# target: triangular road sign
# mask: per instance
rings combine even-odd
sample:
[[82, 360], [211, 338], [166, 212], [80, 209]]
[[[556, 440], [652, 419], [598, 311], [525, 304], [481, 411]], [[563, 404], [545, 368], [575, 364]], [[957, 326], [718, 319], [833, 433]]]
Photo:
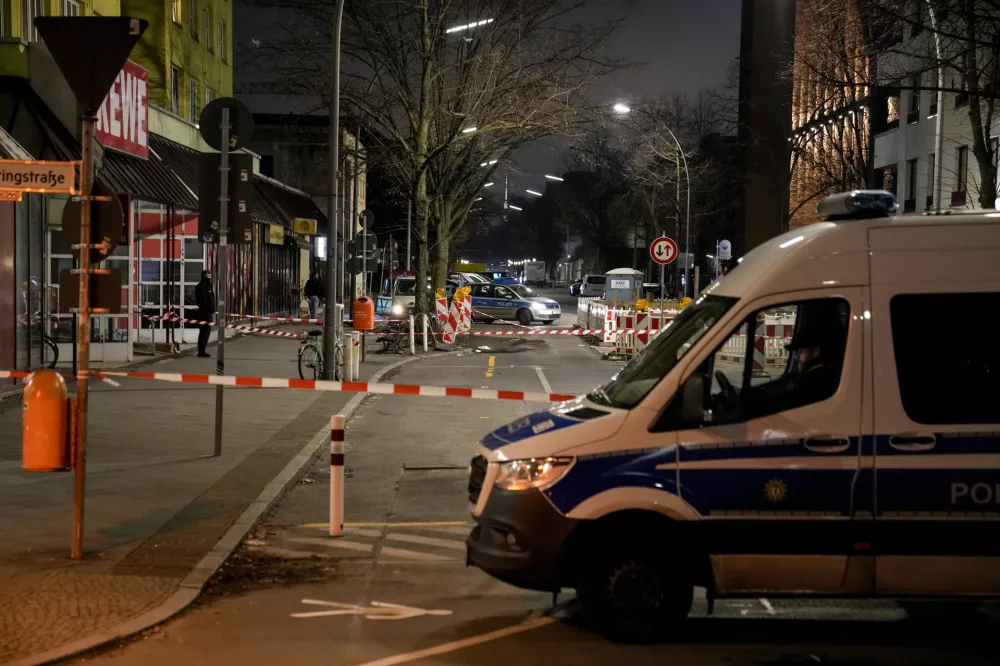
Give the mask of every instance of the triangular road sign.
[[38, 32], [85, 113], [94, 113], [102, 103], [136, 43], [149, 24], [146, 20], [127, 17], [37, 17], [34, 22]]

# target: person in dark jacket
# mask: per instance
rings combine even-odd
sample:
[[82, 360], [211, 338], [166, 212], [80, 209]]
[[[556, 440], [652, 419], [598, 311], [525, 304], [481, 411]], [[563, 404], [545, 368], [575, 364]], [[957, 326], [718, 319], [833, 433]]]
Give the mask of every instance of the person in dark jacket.
[[[213, 320], [216, 309], [216, 299], [213, 288], [211, 271], [203, 270], [201, 276], [201, 280], [195, 289], [195, 299], [198, 310], [197, 317], [200, 321], [209, 322]], [[211, 357], [207, 352], [207, 345], [212, 327], [206, 324], [199, 326], [198, 351], [198, 357]]]
[[317, 313], [321, 300], [325, 298], [325, 288], [321, 280], [318, 272], [315, 272], [305, 285], [304, 292], [308, 302], [309, 310], [309, 317], [313, 319], [317, 318]]

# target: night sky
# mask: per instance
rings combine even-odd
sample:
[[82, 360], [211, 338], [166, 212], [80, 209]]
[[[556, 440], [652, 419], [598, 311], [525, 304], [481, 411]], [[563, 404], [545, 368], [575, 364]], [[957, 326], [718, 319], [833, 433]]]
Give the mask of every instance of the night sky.
[[[593, 93], [596, 99], [607, 99], [609, 103], [680, 92], [694, 94], [722, 83], [729, 67], [739, 52], [741, 0], [632, 0], [625, 23], [607, 44], [607, 56], [643, 64], [635, 68], [617, 72], [601, 82]], [[544, 187], [544, 174], [562, 172], [566, 155], [562, 141], [554, 139], [526, 146], [516, 154], [516, 168], [509, 173], [512, 192], [526, 188], [540, 189]], [[275, 14], [237, 1], [235, 16], [236, 41], [248, 45], [254, 38], [267, 41], [269, 28], [275, 22]], [[281, 98], [264, 99], [255, 95], [250, 103], [253, 111], [268, 112], [306, 111], [305, 107]], [[237, 73], [237, 79], [252, 79], [245, 70]], [[504, 172], [498, 172], [496, 180], [502, 183]], [[620, 10], [607, 9], [608, 13], [620, 14]], [[607, 4], [613, 7], [615, 0], [608, 0]]]

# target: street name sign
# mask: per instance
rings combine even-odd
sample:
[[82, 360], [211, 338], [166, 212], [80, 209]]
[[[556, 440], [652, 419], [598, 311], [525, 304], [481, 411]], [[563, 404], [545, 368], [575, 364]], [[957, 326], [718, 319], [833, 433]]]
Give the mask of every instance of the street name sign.
[[0, 160], [0, 191], [49, 193], [47, 194], [67, 194], [74, 195], [79, 193], [77, 175], [80, 162], [31, 161], [17, 160]]
[[678, 253], [678, 248], [676, 242], [672, 239], [668, 237], [659, 237], [650, 245], [650, 257], [657, 263], [663, 265], [669, 264], [676, 260]]

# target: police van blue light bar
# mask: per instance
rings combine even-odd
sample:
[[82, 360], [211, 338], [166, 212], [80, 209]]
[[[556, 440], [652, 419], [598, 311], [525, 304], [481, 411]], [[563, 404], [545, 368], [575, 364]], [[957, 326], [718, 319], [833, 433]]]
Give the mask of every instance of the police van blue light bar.
[[817, 207], [817, 213], [827, 220], [846, 219], [857, 219], [887, 217], [898, 212], [899, 206], [896, 198], [892, 193], [882, 190], [856, 190], [830, 196], [823, 199]]

